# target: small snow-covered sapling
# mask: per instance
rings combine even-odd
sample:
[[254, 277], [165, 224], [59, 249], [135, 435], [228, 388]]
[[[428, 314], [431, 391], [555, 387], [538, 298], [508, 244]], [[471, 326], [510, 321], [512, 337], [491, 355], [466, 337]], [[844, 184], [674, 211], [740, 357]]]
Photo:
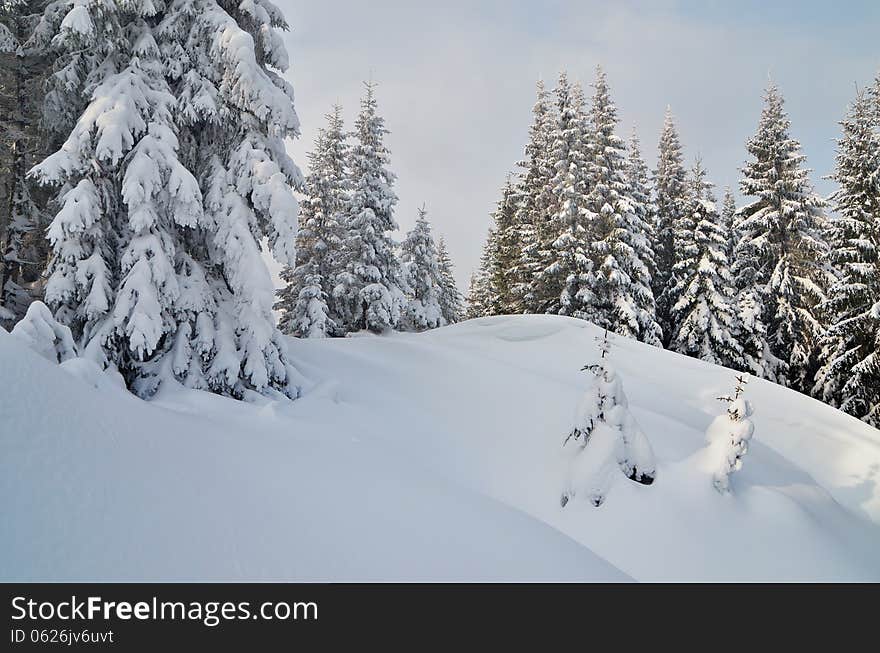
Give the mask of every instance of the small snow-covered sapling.
[[589, 371], [593, 377], [580, 402], [573, 425], [563, 442], [563, 448], [570, 452], [567, 475], [560, 501], [564, 508], [577, 493], [585, 496], [596, 508], [603, 503], [615, 476], [614, 467], [618, 468], [627, 478], [646, 485], [653, 483], [656, 474], [654, 456], [650, 444], [628, 409], [628, 401], [623, 391], [621, 379], [609, 364], [611, 340], [607, 331], [598, 339], [600, 356], [598, 363], [584, 366], [581, 371]]
[[[721, 457], [717, 468], [713, 474], [713, 485], [720, 493], [724, 494], [730, 492], [730, 475], [742, 467], [744, 455], [748, 452], [748, 446], [754, 432], [754, 426], [750, 418], [753, 413], [752, 404], [742, 397], [749, 379], [748, 374], [741, 374], [736, 377], [734, 395], [718, 397], [719, 401], [727, 402], [726, 419], [723, 435], [724, 439]], [[714, 430], [717, 420], [710, 429], [710, 434]]]

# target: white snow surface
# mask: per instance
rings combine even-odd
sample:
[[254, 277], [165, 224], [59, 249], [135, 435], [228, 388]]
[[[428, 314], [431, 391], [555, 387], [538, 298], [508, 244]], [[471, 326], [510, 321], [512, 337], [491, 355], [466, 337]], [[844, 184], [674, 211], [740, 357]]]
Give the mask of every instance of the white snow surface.
[[143, 402], [84, 366], [52, 364], [0, 329], [0, 580], [201, 580], [748, 581], [880, 581], [880, 432], [828, 406], [768, 382], [753, 379], [745, 392], [754, 409], [755, 434], [741, 470], [731, 477], [731, 493], [720, 495], [712, 486], [713, 458], [706, 446], [706, 430], [725, 406], [714, 398], [730, 393], [734, 372], [622, 338], [615, 338], [610, 359], [624, 382], [631, 410], [656, 453], [657, 479], [648, 487], [620, 477], [598, 509], [582, 500], [559, 506], [568, 461], [561, 446], [589, 377], [580, 367], [596, 361], [598, 328], [579, 320], [550, 316], [482, 318], [424, 333], [289, 341], [293, 361], [315, 384], [294, 402], [245, 403], [168, 385], [153, 402]]

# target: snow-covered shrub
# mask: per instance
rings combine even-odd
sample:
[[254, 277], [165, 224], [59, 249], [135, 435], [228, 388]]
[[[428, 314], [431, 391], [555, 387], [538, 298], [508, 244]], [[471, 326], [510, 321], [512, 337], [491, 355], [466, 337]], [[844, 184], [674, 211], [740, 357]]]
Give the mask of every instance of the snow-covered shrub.
[[741, 396], [749, 379], [747, 375], [736, 376], [737, 382], [733, 396], [718, 397], [727, 403], [727, 411], [714, 420], [707, 432], [707, 439], [713, 452], [718, 453], [713, 474], [713, 486], [722, 494], [730, 492], [730, 474], [742, 468], [742, 461], [754, 432], [754, 425], [749, 418], [753, 413], [752, 404]]
[[45, 358], [56, 363], [61, 363], [77, 356], [77, 352], [71, 332], [69, 328], [57, 322], [46, 305], [39, 301], [31, 303], [24, 318], [13, 327], [11, 334], [24, 342], [33, 350]]
[[654, 453], [649, 442], [628, 408], [628, 402], [619, 376], [608, 363], [609, 340], [607, 330], [600, 344], [601, 355], [599, 363], [583, 367], [594, 376], [579, 405], [573, 427], [562, 445], [570, 451], [567, 477], [561, 499], [563, 508], [575, 495], [585, 496], [596, 508], [604, 502], [615, 476], [615, 467], [631, 480], [647, 485], [653, 483], [656, 473]]

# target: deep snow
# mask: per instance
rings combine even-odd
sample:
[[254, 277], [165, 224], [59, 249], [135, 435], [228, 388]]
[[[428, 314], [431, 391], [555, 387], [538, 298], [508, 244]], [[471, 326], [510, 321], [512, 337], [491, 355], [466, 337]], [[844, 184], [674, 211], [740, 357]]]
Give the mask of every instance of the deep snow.
[[121, 390], [113, 379], [77, 359], [56, 366], [0, 331], [0, 580], [642, 580], [880, 580], [880, 432], [855, 419], [789, 390], [753, 378], [747, 389], [756, 428], [741, 470], [731, 476], [732, 493], [721, 496], [712, 485], [713, 460], [704, 432], [726, 406], [714, 398], [732, 391], [734, 372], [621, 338], [614, 338], [611, 355], [633, 412], [657, 455], [657, 480], [648, 487], [617, 476], [601, 508], [577, 499], [559, 507], [568, 462], [561, 446], [589, 377], [579, 368], [596, 361], [598, 329], [583, 321], [549, 316], [483, 318], [425, 333], [314, 341], [290, 340], [292, 358], [314, 385], [297, 402], [247, 404], [180, 388], [166, 388], [154, 402], [143, 402]]

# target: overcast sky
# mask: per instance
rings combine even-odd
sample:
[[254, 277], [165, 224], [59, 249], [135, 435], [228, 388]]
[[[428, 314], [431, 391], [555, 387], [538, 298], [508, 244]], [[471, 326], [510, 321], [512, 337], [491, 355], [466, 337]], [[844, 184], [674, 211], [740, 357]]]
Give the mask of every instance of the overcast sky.
[[391, 133], [388, 139], [400, 199], [396, 218], [403, 231], [413, 226], [417, 207], [425, 202], [436, 233], [446, 236], [462, 290], [477, 263], [491, 212], [506, 174], [522, 156], [538, 77], [552, 86], [561, 68], [588, 85], [598, 63], [605, 68], [621, 120], [619, 135], [627, 137], [636, 124], [648, 165], [653, 166], [665, 106], [671, 105], [689, 161], [701, 154], [713, 183], [735, 186], [745, 155], [744, 142], [755, 131], [768, 74], [778, 83], [786, 100], [794, 136], [802, 142], [817, 190], [826, 194], [832, 187], [820, 178], [832, 170], [837, 124], [859, 85], [869, 84], [880, 66], [880, 2], [873, 0], [842, 2], [761, 2], [756, 0], [680, 2], [500, 1], [276, 0], [293, 28], [286, 36], [292, 64], [287, 74], [295, 89], [303, 136], [291, 147], [295, 160], [304, 169], [314, 136], [333, 102], [343, 104], [348, 128], [352, 128], [365, 78], [378, 82], [378, 105]]

